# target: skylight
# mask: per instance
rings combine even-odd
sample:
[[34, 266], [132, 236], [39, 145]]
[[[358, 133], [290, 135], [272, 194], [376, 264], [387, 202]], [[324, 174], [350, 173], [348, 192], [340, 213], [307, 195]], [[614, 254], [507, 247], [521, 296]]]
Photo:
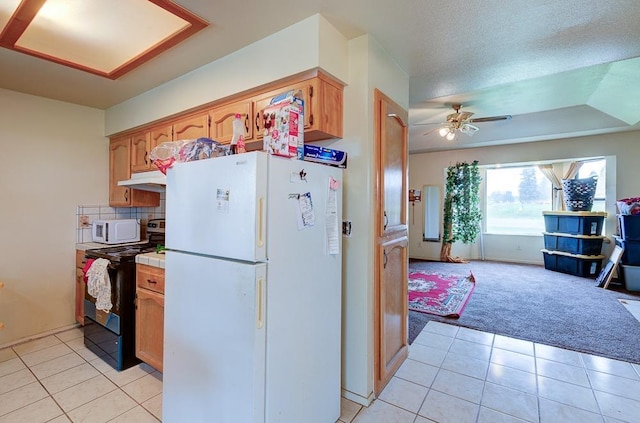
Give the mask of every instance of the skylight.
[[0, 36], [0, 46], [108, 78], [116, 79], [206, 27], [207, 22], [169, 1], [161, 0], [13, 0], [3, 1], [0, 10], [0, 25], [4, 26]]

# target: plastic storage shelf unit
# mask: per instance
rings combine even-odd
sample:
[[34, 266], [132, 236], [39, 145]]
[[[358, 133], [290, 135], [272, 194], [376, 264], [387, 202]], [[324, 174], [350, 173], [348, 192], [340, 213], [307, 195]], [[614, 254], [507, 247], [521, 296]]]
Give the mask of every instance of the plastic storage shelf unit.
[[592, 256], [579, 255], [562, 252], [543, 249], [543, 251], [545, 269], [587, 278], [595, 278], [600, 272], [604, 255]]
[[618, 220], [621, 238], [626, 241], [629, 240], [633, 240], [640, 241], [640, 215], [618, 215]]
[[601, 235], [604, 219], [606, 216], [606, 212], [587, 212], [555, 211], [545, 211], [543, 214], [545, 222], [545, 231], [551, 233], [560, 233], [576, 235]]
[[629, 291], [637, 292], [640, 291], [640, 266], [632, 266], [622, 264], [622, 274], [625, 285], [625, 288]]
[[588, 235], [575, 235], [559, 233], [552, 233], [544, 232], [544, 248], [548, 250], [552, 250], [582, 255], [597, 255], [601, 254], [603, 240], [604, 236]]

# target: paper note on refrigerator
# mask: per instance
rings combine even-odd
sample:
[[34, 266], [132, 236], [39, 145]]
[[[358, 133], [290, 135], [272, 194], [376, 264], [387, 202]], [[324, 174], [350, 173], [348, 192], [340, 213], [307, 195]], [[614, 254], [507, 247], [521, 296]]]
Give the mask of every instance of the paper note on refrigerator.
[[337, 195], [340, 183], [331, 177], [329, 179], [327, 203], [326, 208], [326, 219], [327, 253], [331, 255], [340, 254], [340, 230], [337, 211], [338, 209], [338, 204]]
[[300, 230], [314, 226], [315, 222], [315, 218], [311, 195], [308, 191], [307, 193], [298, 195], [298, 214], [297, 212], [298, 228]]

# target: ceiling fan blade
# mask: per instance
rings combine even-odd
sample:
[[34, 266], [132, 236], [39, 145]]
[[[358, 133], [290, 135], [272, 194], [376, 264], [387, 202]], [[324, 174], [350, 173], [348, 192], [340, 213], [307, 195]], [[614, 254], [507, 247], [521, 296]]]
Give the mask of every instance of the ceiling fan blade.
[[448, 123], [446, 122], [430, 122], [426, 123], [415, 123], [410, 126], [421, 126], [438, 125], [444, 125]]
[[479, 128], [475, 126], [468, 123], [464, 123], [460, 128], [460, 132], [461, 132], [469, 136], [473, 136], [474, 133], [479, 130]]
[[513, 117], [510, 115], [504, 115], [500, 116], [485, 117], [470, 119], [469, 122], [477, 123], [486, 122], [496, 121], [505, 120], [509, 120]]
[[426, 136], [438, 131], [439, 131], [439, 129], [441, 128], [437, 127], [435, 128], [434, 128], [424, 133], [423, 136]]

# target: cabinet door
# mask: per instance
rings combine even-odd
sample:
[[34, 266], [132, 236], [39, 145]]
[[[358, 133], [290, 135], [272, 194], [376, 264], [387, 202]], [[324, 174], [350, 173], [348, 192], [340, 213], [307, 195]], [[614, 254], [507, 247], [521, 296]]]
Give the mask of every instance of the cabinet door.
[[376, 395], [380, 393], [407, 356], [408, 352], [407, 331], [408, 303], [407, 290], [407, 246], [408, 242], [407, 211], [408, 192], [407, 187], [407, 112], [380, 91], [374, 90], [375, 147], [376, 155], [376, 177], [380, 182], [377, 188], [376, 197], [377, 208], [376, 217], [377, 252], [374, 294], [375, 298], [375, 333], [376, 337], [374, 390]]
[[150, 151], [158, 145], [164, 142], [172, 141], [172, 125], [167, 125], [161, 127], [153, 128], [149, 131], [150, 133]]
[[408, 305], [408, 258], [407, 251], [408, 237], [402, 237], [390, 241], [380, 246], [378, 259], [380, 264], [379, 275], [379, 283], [377, 293], [378, 301], [377, 320], [376, 325], [379, 329], [378, 346], [379, 353], [376, 357], [376, 392], [379, 393], [389, 381], [408, 355], [408, 331], [407, 327]]
[[110, 168], [109, 177], [109, 205], [113, 207], [157, 207], [160, 202], [160, 196], [158, 192], [143, 191], [117, 185], [119, 181], [130, 179], [131, 171], [131, 138], [127, 137], [125, 138], [111, 140], [110, 144], [109, 157]]
[[135, 334], [136, 356], [153, 367], [162, 373], [163, 367], [164, 309], [164, 295], [159, 293], [143, 289], [136, 289], [136, 325]]
[[192, 116], [173, 122], [173, 140], [197, 139], [203, 137], [209, 137], [209, 115], [208, 112]]
[[304, 132], [305, 142], [342, 137], [343, 121], [343, 89], [320, 78], [316, 77], [262, 94], [254, 98], [254, 126], [255, 130], [254, 139], [263, 139], [264, 123], [263, 111], [270, 103], [273, 97], [291, 91], [302, 97], [304, 104]]
[[146, 131], [144, 132], [137, 133], [132, 136], [131, 147], [131, 172], [149, 171], [150, 167], [150, 162], [149, 155], [151, 148], [151, 134]]
[[240, 113], [244, 126], [244, 137], [245, 141], [250, 141], [253, 137], [253, 102], [249, 99], [236, 102], [218, 107], [210, 111], [211, 123], [210, 134], [211, 132], [211, 138], [220, 143], [227, 144], [231, 141], [233, 133], [233, 122], [237, 113]]
[[127, 187], [118, 186], [118, 181], [130, 179], [131, 163], [130, 158], [131, 138], [127, 137], [125, 138], [117, 139], [110, 141], [109, 160], [110, 168], [109, 205], [113, 207], [124, 206], [130, 206], [131, 202], [130, 193], [130, 189]]
[[79, 324], [84, 325], [84, 309], [85, 283], [83, 279], [84, 275], [82, 271], [86, 262], [85, 252], [81, 250], [76, 250], [76, 268], [75, 291], [75, 316], [76, 320]]

